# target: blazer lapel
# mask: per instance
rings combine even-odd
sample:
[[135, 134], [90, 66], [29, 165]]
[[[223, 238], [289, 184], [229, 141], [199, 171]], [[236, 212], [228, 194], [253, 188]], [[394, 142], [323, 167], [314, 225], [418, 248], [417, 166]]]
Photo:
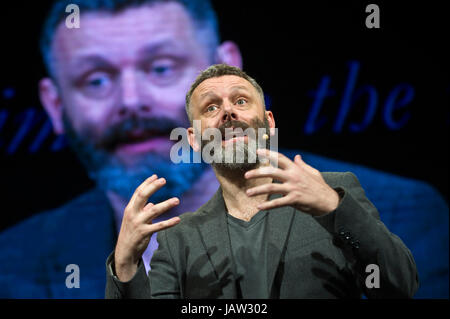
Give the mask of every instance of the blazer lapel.
[[[286, 240], [288, 239], [292, 223], [295, 213], [295, 209], [289, 206], [285, 206], [270, 210], [268, 215], [267, 228], [266, 227], [268, 241], [267, 250], [267, 258], [268, 256], [267, 268], [268, 290], [271, 298], [279, 298], [279, 287], [274, 287], [274, 279], [277, 272], [280, 261], [286, 246]], [[282, 197], [278, 193], [269, 197], [271, 199]]]
[[209, 259], [214, 269], [215, 275], [218, 281], [219, 287], [222, 293], [221, 298], [236, 298], [235, 269], [229, 236], [226, 218], [227, 211], [222, 194], [222, 190], [220, 187], [213, 197], [197, 212], [202, 215], [202, 220], [199, 224], [198, 229], [201, 236]]
[[[201, 235], [207, 254], [215, 272], [216, 277], [221, 287], [223, 298], [237, 298], [237, 290], [235, 282], [235, 265], [232, 252], [231, 247], [226, 218], [227, 211], [222, 194], [222, 190], [220, 187], [215, 195], [198, 211], [202, 219], [198, 226], [198, 230]], [[268, 240], [267, 251], [268, 262], [267, 267], [268, 289], [271, 298], [279, 296], [279, 290], [274, 285], [274, 281], [277, 270], [289, 236], [290, 230], [295, 213], [294, 208], [288, 206], [277, 208], [269, 211], [266, 231]], [[281, 195], [270, 195], [270, 200], [281, 196]]]

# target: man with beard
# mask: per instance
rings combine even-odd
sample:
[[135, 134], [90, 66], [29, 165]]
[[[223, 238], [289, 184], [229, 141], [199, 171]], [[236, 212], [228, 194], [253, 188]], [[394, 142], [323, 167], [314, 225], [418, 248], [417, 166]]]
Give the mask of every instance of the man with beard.
[[[259, 156], [279, 165], [262, 164], [260, 160], [251, 161], [250, 135], [232, 134], [218, 140], [222, 150], [212, 163], [220, 188], [206, 204], [193, 213], [187, 213], [160, 223], [153, 223], [154, 219], [183, 201], [173, 197], [160, 203], [147, 203], [148, 198], [165, 183], [163, 178], [153, 175], [138, 187], [124, 211], [124, 217], [116, 248], [107, 261], [107, 278], [106, 297], [113, 298], [330, 298], [358, 298], [364, 293], [368, 298], [412, 297], [418, 288], [418, 278], [414, 260], [409, 250], [398, 237], [390, 232], [380, 220], [377, 209], [365, 196], [357, 178], [351, 173], [322, 173], [305, 163], [298, 154], [292, 161], [280, 153], [263, 148], [256, 150]], [[190, 119], [200, 121], [201, 129], [188, 128], [189, 144], [198, 152], [210, 143], [198, 143], [198, 136], [208, 129], [218, 129], [222, 134], [226, 128], [265, 128], [264, 119], [273, 136], [276, 122], [271, 111], [266, 111], [262, 89], [254, 80], [238, 68], [225, 65], [214, 65], [202, 72], [192, 86], [186, 97], [186, 109]], [[158, 236], [159, 247], [151, 262], [151, 269], [147, 278], [141, 257], [152, 234], [166, 228]], [[365, 269], [370, 265], [379, 267], [380, 285], [373, 289], [367, 285]], [[244, 163], [236, 163], [238, 148], [244, 152]], [[234, 152], [232, 163], [223, 163], [229, 152]], [[249, 147], [226, 147], [238, 143]]]
[[[137, 186], [149, 176], [155, 174], [166, 177], [166, 186], [151, 196], [153, 202], [160, 202], [172, 196], [180, 197], [180, 204], [154, 222], [170, 218], [186, 211], [194, 211], [212, 197], [219, 184], [212, 169], [203, 163], [193, 165], [171, 163], [169, 156], [174, 141], [169, 140], [169, 132], [176, 127], [187, 127], [189, 123], [184, 107], [185, 94], [199, 71], [214, 63], [242, 66], [239, 49], [233, 42], [227, 41], [220, 44], [215, 15], [207, 0], [174, 1], [152, 0], [65, 0], [56, 2], [44, 25], [41, 48], [49, 75], [39, 83], [42, 103], [51, 119], [55, 133], [65, 135], [98, 187], [84, 193], [60, 207], [36, 215], [0, 233], [0, 244], [3, 248], [0, 257], [0, 298], [99, 298], [104, 296], [104, 260], [114, 247], [121, 224], [124, 208]], [[380, 210], [382, 220], [405, 241], [414, 253], [423, 281], [417, 297], [448, 297], [448, 207], [439, 194], [425, 183], [374, 170], [363, 166], [334, 160], [302, 151], [302, 158], [319, 170], [352, 171], [358, 176], [369, 197]], [[78, 4], [81, 15], [81, 26], [78, 30], [64, 28], [67, 4]], [[157, 243], [153, 235], [142, 259], [146, 268]], [[74, 279], [70, 264], [79, 266], [79, 288], [72, 288], [66, 282]], [[292, 159], [297, 152], [284, 150], [284, 154]], [[67, 179], [60, 187], [65, 187], [73, 182]]]
[[[44, 24], [41, 42], [42, 53], [49, 76], [40, 80], [39, 87], [41, 100], [51, 120], [56, 134], [65, 134], [70, 145], [98, 187], [86, 193], [60, 208], [34, 217], [1, 235], [1, 240], [11, 246], [10, 253], [2, 252], [0, 281], [1, 285], [0, 297], [79, 298], [100, 298], [104, 296], [105, 279], [103, 267], [105, 259], [114, 246], [121, 223], [123, 211], [135, 188], [150, 175], [155, 174], [167, 177], [167, 185], [153, 196], [157, 202], [172, 196], [178, 196], [184, 200], [179, 208], [171, 211], [171, 216], [178, 216], [183, 211], [196, 209], [207, 201], [219, 185], [213, 173], [204, 163], [193, 165], [171, 163], [170, 150], [176, 141], [170, 140], [170, 132], [177, 127], [188, 127], [189, 121], [184, 110], [185, 92], [201, 70], [214, 63], [225, 63], [241, 67], [241, 56], [237, 45], [229, 40], [220, 44], [216, 16], [209, 0], [170, 1], [156, 0], [116, 0], [110, 1], [94, 0], [56, 1]], [[80, 10], [80, 29], [70, 29], [65, 26], [67, 4], [77, 4]], [[71, 264], [77, 265], [80, 271], [80, 288], [69, 289], [65, 278], [72, 274], [65, 268]], [[144, 256], [147, 266], [157, 243], [154, 237]], [[29, 241], [23, 234], [33, 234]], [[204, 184], [212, 186], [205, 189]]]

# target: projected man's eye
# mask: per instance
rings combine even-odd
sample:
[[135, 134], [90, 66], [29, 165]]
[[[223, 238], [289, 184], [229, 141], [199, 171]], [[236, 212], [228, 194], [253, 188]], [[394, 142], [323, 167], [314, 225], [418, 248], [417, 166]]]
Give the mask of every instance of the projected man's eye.
[[171, 66], [167, 65], [157, 65], [159, 66], [155, 66], [152, 71], [157, 75], [160, 76], [165, 76], [169, 75], [172, 70], [173, 72], [173, 68]]
[[148, 70], [148, 74], [150, 79], [154, 84], [159, 85], [169, 85], [173, 83], [180, 77], [181, 73], [181, 63], [175, 59], [171, 58], [166, 58], [162, 59], [158, 59], [153, 61], [150, 66]]
[[109, 94], [113, 85], [113, 82], [111, 78], [108, 74], [100, 73], [95, 73], [86, 78], [83, 84], [82, 88], [85, 94], [91, 97], [100, 98], [104, 97]]
[[98, 88], [103, 87], [107, 85], [108, 79], [104, 77], [100, 77], [92, 79], [88, 82], [88, 86]]

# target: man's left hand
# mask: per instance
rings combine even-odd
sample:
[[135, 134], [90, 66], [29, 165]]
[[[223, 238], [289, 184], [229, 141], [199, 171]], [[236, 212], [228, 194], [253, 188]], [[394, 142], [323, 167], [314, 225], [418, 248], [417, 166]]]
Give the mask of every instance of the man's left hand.
[[270, 166], [262, 166], [259, 168], [251, 170], [245, 173], [245, 179], [266, 177], [270, 177], [282, 183], [270, 183], [251, 188], [247, 190], [247, 195], [252, 196], [264, 194], [281, 194], [284, 196], [263, 203], [258, 205], [258, 209], [265, 210], [288, 205], [314, 216], [318, 216], [326, 214], [336, 209], [340, 199], [338, 193], [326, 183], [319, 171], [307, 164], [302, 160], [300, 155], [296, 155], [293, 162], [283, 154], [265, 149], [259, 149], [257, 154], [268, 159], [272, 162], [278, 163], [278, 167]]

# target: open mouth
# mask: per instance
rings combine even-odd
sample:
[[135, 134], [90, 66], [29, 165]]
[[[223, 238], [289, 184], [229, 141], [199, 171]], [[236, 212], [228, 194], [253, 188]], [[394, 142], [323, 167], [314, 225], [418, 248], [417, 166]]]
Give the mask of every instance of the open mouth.
[[165, 151], [172, 146], [175, 141], [171, 141], [167, 132], [158, 130], [134, 130], [127, 133], [115, 147], [116, 152], [122, 152], [130, 154], [142, 153], [152, 151]]
[[222, 134], [222, 143], [230, 143], [243, 140], [243, 141], [247, 141], [248, 140], [248, 136], [241, 130], [238, 130], [234, 131], [232, 127], [232, 131], [228, 132], [227, 130], [225, 134]]
[[125, 135], [123, 141], [119, 144], [131, 144], [140, 143], [144, 141], [146, 141], [150, 139], [164, 137], [168, 139], [169, 137], [169, 133], [165, 131], [157, 130], [134, 130], [128, 132]]

